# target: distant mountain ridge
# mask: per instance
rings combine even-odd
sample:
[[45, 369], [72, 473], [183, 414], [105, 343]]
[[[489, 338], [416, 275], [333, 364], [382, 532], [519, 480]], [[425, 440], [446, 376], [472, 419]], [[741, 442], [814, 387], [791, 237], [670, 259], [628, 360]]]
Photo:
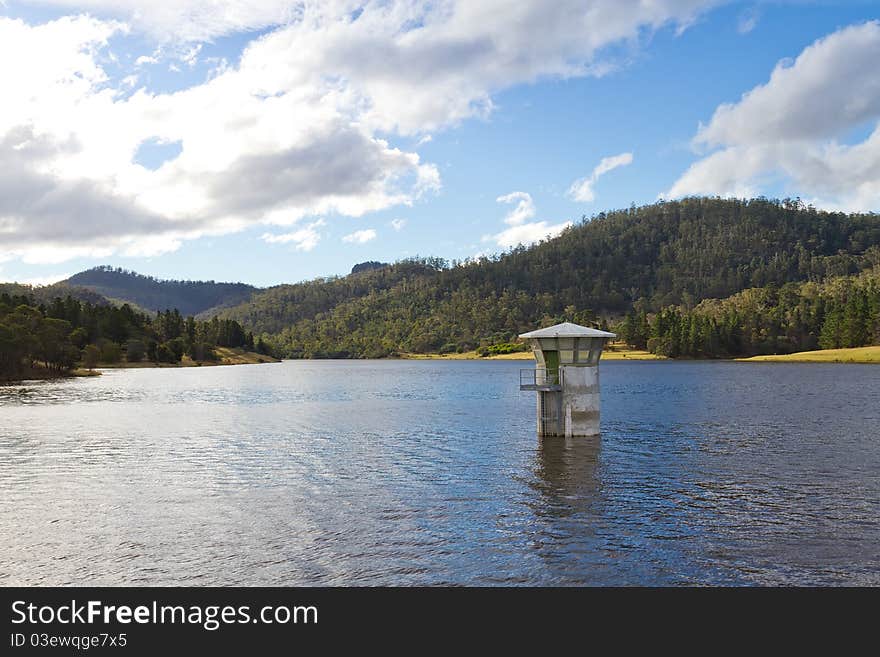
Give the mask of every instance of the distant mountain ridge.
[[92, 291], [113, 302], [128, 302], [150, 312], [176, 308], [184, 315], [194, 315], [246, 302], [257, 289], [249, 284], [206, 281], [163, 280], [110, 266], [100, 266], [78, 273], [66, 280], [63, 284]]
[[68, 285], [64, 281], [46, 286], [39, 286], [16, 283], [0, 283], [0, 294], [7, 294], [11, 296], [23, 296], [32, 298], [37, 303], [49, 304], [56, 298], [63, 298], [69, 296], [76, 300], [94, 305], [109, 305], [109, 301], [106, 297], [90, 289]]

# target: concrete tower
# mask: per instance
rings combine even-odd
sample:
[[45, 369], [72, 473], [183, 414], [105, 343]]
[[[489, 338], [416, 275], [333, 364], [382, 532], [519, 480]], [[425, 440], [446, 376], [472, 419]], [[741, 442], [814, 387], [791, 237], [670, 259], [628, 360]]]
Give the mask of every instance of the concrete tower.
[[549, 327], [522, 334], [518, 337], [530, 341], [536, 361], [536, 369], [520, 370], [520, 390], [537, 390], [537, 431], [539, 436], [597, 436], [600, 431], [599, 359], [606, 342], [616, 336], [615, 334], [566, 322]]

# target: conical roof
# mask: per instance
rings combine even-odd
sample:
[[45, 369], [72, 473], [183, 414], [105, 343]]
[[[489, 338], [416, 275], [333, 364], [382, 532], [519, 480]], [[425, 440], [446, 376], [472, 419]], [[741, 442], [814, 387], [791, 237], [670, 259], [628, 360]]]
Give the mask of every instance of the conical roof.
[[593, 337], [616, 338], [616, 334], [592, 328], [586, 327], [569, 322], [565, 322], [551, 326], [518, 335], [521, 338], [558, 338], [581, 337]]

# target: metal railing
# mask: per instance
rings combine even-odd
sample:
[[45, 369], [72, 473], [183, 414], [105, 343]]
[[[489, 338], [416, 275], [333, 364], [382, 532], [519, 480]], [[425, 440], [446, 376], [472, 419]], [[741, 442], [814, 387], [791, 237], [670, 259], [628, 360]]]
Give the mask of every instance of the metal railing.
[[560, 389], [562, 384], [562, 371], [558, 369], [538, 368], [520, 369], [520, 389], [531, 389], [535, 390], [542, 389]]

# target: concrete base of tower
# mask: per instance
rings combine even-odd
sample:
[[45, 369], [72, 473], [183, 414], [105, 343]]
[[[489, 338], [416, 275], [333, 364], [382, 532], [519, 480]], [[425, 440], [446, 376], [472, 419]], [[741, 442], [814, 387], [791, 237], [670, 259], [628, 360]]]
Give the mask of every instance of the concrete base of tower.
[[599, 367], [569, 366], [563, 366], [564, 385], [562, 392], [563, 433], [566, 437], [589, 436], [597, 436], [600, 432], [600, 408]]

